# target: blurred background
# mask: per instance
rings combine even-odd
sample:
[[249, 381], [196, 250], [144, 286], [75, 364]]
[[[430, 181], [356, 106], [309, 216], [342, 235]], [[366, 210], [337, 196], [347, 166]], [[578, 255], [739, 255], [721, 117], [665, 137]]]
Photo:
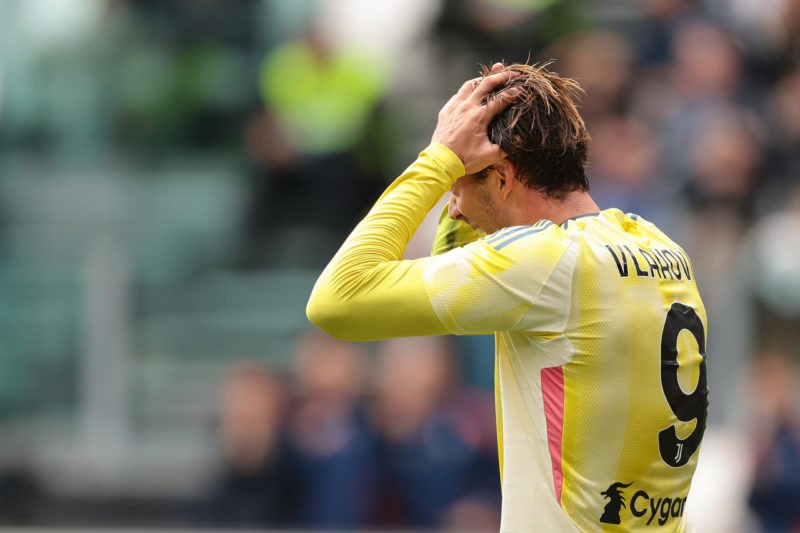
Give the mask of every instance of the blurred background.
[[[385, 186], [428, 144], [440, 106], [482, 63], [556, 60], [551, 69], [578, 79], [586, 90], [581, 107], [592, 135], [590, 181], [600, 207], [618, 207], [656, 222], [689, 252], [709, 312], [710, 422], [687, 511], [699, 532], [791, 531], [800, 524], [800, 439], [796, 371], [800, 348], [800, 1], [794, 0], [137, 0], [0, 0], [0, 527], [232, 528], [330, 530], [497, 531], [500, 501], [492, 397], [493, 340], [485, 337], [410, 339], [364, 344], [339, 343], [311, 330], [303, 311], [312, 283], [343, 237]], [[434, 229], [428, 220], [408, 248], [409, 258], [427, 254]]]

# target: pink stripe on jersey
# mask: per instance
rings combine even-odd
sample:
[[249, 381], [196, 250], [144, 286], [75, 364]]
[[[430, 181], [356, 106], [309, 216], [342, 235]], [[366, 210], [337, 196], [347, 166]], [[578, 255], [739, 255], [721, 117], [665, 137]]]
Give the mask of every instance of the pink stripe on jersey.
[[541, 385], [544, 403], [544, 412], [546, 419], [548, 443], [552, 466], [556, 498], [560, 506], [563, 483], [562, 458], [562, 444], [564, 409], [564, 382], [563, 367], [544, 368], [541, 372]]

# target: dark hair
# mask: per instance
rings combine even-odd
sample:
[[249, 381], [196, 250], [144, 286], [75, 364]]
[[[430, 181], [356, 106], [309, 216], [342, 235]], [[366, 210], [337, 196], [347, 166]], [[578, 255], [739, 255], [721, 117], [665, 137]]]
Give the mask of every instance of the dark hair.
[[[516, 169], [518, 179], [528, 187], [538, 190], [555, 199], [563, 199], [567, 193], [577, 190], [588, 191], [589, 185], [585, 173], [587, 164], [589, 135], [583, 120], [578, 112], [575, 101], [583, 91], [575, 80], [564, 78], [546, 69], [546, 65], [540, 66], [516, 63], [504, 67], [499, 71], [514, 71], [520, 74], [494, 91], [488, 98], [497, 98], [501, 92], [512, 96], [514, 101], [491, 122], [488, 133], [490, 140], [500, 146]], [[484, 66], [481, 75], [485, 76], [498, 72]]]

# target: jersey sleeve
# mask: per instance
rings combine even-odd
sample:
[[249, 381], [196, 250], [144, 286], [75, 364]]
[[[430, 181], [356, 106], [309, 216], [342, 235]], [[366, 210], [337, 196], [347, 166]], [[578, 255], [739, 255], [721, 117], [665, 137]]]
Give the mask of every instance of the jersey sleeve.
[[445, 146], [434, 143], [421, 153], [416, 161], [387, 188], [367, 215], [356, 227], [323, 271], [312, 290], [306, 310], [309, 320], [332, 336], [348, 340], [373, 340], [402, 336], [443, 334], [447, 332], [432, 309], [423, 284], [419, 261], [401, 260], [405, 247], [427, 213], [458, 178], [464, 175], [463, 162]]

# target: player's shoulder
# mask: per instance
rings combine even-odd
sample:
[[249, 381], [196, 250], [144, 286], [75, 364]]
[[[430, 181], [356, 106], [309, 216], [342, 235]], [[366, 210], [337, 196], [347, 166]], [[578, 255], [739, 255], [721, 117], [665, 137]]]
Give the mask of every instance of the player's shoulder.
[[574, 240], [571, 236], [565, 234], [558, 225], [548, 220], [541, 220], [533, 224], [521, 226], [512, 226], [501, 229], [474, 242], [471, 249], [465, 250], [494, 264], [505, 264], [530, 265], [537, 264], [541, 266], [548, 265], [558, 262]]
[[656, 225], [634, 213], [623, 213], [620, 209], [611, 208], [600, 211], [582, 214], [569, 218], [558, 224], [546, 219], [541, 220], [531, 225], [511, 226], [501, 229], [478, 240], [482, 248], [508, 255], [515, 255], [519, 252], [526, 256], [532, 248], [540, 252], [545, 248], [555, 252], [562, 251], [573, 243], [580, 240], [581, 235], [587, 232], [609, 239], [624, 235], [628, 238], [643, 238], [644, 240], [671, 241]]
[[505, 253], [511, 253], [515, 250], [528, 248], [532, 246], [539, 247], [545, 244], [555, 247], [567, 246], [575, 240], [575, 235], [584, 229], [587, 221], [598, 218], [606, 212], [593, 212], [572, 217], [558, 224], [546, 219], [542, 219], [531, 225], [506, 227], [484, 237], [480, 240], [484, 245], [492, 248], [497, 251], [505, 251]]
[[482, 237], [479, 241], [483, 246], [491, 248], [496, 251], [505, 251], [507, 253], [516, 248], [528, 244], [541, 242], [557, 238], [556, 230], [559, 226], [548, 220], [541, 220], [531, 225], [510, 226], [501, 229], [491, 234]]
[[625, 213], [616, 208], [609, 208], [601, 211], [577, 216], [563, 222], [560, 226], [563, 230], [569, 233], [588, 231], [611, 238], [615, 235], [622, 234], [634, 239], [654, 240], [668, 242], [672, 242], [671, 238], [652, 222], [635, 213]]
[[649, 240], [673, 247], [680, 247], [670, 236], [654, 223], [634, 213], [625, 213], [624, 216], [627, 224], [635, 228], [635, 232], [645, 236]]

